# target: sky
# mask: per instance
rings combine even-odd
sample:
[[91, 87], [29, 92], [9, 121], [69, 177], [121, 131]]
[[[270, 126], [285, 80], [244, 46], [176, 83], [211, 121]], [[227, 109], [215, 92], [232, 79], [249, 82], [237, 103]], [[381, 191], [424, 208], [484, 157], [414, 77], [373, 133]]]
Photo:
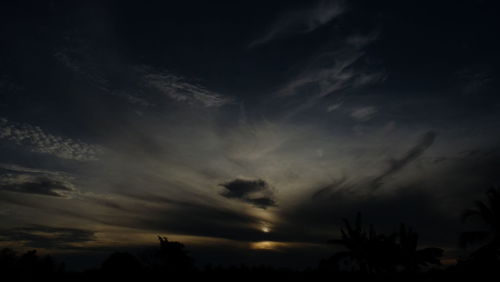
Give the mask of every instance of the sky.
[[113, 250], [130, 250], [156, 245], [158, 234], [184, 243], [198, 262], [226, 263], [237, 262], [309, 267], [338, 249], [324, 243], [339, 236], [343, 218], [353, 218], [360, 211], [364, 222], [385, 233], [397, 230], [402, 222], [420, 233], [420, 245], [444, 247], [446, 258], [458, 258], [464, 251], [457, 246], [459, 233], [472, 227], [460, 221], [460, 215], [484, 197], [484, 192], [500, 183], [500, 151], [499, 8], [495, 1], [163, 1], [3, 1], [0, 6], [0, 247], [36, 249], [88, 265]]

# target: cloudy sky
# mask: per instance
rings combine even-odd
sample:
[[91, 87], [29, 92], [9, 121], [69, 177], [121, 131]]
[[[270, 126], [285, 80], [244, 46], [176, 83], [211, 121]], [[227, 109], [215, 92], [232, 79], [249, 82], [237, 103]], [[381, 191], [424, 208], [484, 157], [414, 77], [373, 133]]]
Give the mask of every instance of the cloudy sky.
[[391, 232], [403, 221], [419, 232], [421, 246], [443, 246], [449, 259], [459, 256], [458, 233], [471, 227], [460, 222], [460, 214], [483, 196], [485, 190], [500, 183], [500, 104], [498, 7], [491, 1], [338, 1], [98, 1], [4, 1], [0, 13], [0, 246], [78, 256], [156, 244], [156, 234], [186, 243], [192, 254], [213, 262], [238, 261], [249, 263], [267, 258], [276, 264], [312, 264], [335, 250], [324, 242], [339, 235], [342, 217], [352, 218], [360, 211], [366, 223], [373, 223], [380, 231]]

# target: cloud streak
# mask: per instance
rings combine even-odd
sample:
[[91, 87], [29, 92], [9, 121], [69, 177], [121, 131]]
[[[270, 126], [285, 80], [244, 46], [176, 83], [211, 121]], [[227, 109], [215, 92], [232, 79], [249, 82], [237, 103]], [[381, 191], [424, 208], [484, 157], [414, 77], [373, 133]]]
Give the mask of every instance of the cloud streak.
[[307, 9], [293, 10], [286, 12], [280, 15], [271, 26], [267, 32], [263, 35], [250, 43], [249, 46], [251, 48], [268, 43], [279, 38], [312, 32], [317, 29], [327, 24], [345, 12], [345, 8], [340, 1], [321, 1], [316, 3], [316, 5]]
[[88, 230], [73, 228], [66, 228], [54, 227], [39, 225], [32, 225], [34, 226], [14, 228], [7, 230], [0, 230], [0, 241], [9, 242], [21, 242], [23, 246], [32, 248], [61, 249], [78, 249], [78, 247], [74, 244], [90, 242], [95, 240], [95, 232]]
[[429, 131], [423, 135], [418, 143], [403, 156], [401, 158], [392, 160], [388, 168], [373, 180], [372, 184], [375, 189], [379, 187], [383, 184], [384, 179], [400, 170], [423, 154], [434, 142], [436, 138], [437, 134], [433, 131]]
[[3, 177], [0, 180], [0, 190], [16, 192], [23, 193], [43, 195], [49, 196], [64, 197], [66, 193], [74, 191], [74, 190], [65, 183], [55, 180], [47, 178], [40, 177], [33, 179], [15, 179]]

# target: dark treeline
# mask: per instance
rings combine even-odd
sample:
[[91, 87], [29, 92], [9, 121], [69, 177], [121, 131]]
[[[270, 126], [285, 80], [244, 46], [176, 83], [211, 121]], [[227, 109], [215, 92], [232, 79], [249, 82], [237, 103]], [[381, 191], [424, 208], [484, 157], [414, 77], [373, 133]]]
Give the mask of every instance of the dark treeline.
[[0, 255], [0, 274], [3, 281], [91, 281], [95, 279], [109, 279], [114, 281], [127, 280], [146, 280], [217, 279], [217, 281], [253, 281], [263, 279], [274, 279], [282, 281], [456, 281], [489, 279], [500, 276], [500, 191], [492, 189], [487, 194], [487, 201], [476, 201], [476, 208], [468, 210], [463, 215], [464, 220], [470, 217], [477, 217], [483, 221], [484, 229], [465, 232], [460, 236], [460, 243], [463, 247], [473, 243], [480, 243], [470, 255], [458, 260], [456, 264], [444, 266], [439, 263], [444, 250], [435, 247], [418, 248], [418, 234], [402, 223], [398, 232], [387, 234], [377, 233], [374, 226], [363, 226], [360, 213], [353, 222], [345, 220], [341, 233], [341, 237], [330, 240], [329, 243], [342, 246], [344, 250], [335, 253], [330, 257], [320, 261], [315, 269], [295, 270], [265, 266], [251, 267], [242, 265], [236, 266], [217, 266], [195, 267], [194, 261], [187, 253], [182, 243], [170, 241], [164, 237], [159, 237], [159, 247], [155, 250], [136, 255], [125, 252], [113, 252], [98, 268], [77, 272], [66, 270], [64, 263], [57, 263], [49, 256], [39, 257], [34, 249], [20, 255], [10, 249], [2, 249]]

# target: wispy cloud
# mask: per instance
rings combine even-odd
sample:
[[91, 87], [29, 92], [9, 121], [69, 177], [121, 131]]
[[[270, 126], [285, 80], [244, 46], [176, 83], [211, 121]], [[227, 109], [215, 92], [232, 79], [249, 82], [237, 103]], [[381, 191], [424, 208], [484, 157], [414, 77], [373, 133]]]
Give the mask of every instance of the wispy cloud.
[[[301, 69], [304, 69], [277, 91], [277, 97], [286, 98], [294, 96], [300, 99], [300, 105], [290, 110], [288, 115], [290, 116], [307, 109], [315, 105], [323, 98], [332, 95], [339, 94], [348, 89], [364, 87], [364, 86], [385, 80], [385, 72], [382, 70], [376, 70], [370, 69], [362, 59], [365, 57], [365, 52], [361, 49], [377, 38], [376, 34], [368, 36], [360, 36], [355, 40], [348, 38], [344, 40], [340, 47], [338, 43], [330, 49], [315, 56]], [[343, 101], [342, 97], [338, 96], [336, 105], [340, 105]]]
[[336, 103], [328, 106], [327, 108], [327, 112], [332, 112], [338, 109], [342, 106], [342, 102], [338, 103]]
[[[350, 89], [362, 87], [385, 80], [386, 76], [385, 71], [379, 68], [375, 69], [369, 65], [366, 56], [365, 48], [378, 39], [380, 32], [375, 29], [369, 32], [345, 34], [331, 34], [334, 39], [329, 38], [318, 51], [300, 66], [295, 67], [301, 70], [279, 88], [276, 92], [276, 96], [287, 100], [288, 109], [285, 117], [291, 117], [314, 106], [328, 96], [337, 95], [336, 102], [327, 108], [328, 113], [337, 109], [344, 103], [344, 94]], [[329, 16], [322, 17], [327, 21], [316, 21], [326, 23], [344, 12], [346, 8], [342, 2], [331, 2], [320, 2], [319, 6], [314, 8], [315, 13], [306, 13], [308, 20], [314, 15], [319, 16], [322, 12]], [[315, 27], [306, 30], [312, 31], [321, 25], [311, 25]], [[277, 25], [286, 27], [288, 25]], [[359, 115], [355, 113], [354, 118]]]
[[[176, 101], [183, 102], [192, 105], [201, 105], [207, 107], [218, 107], [233, 101], [228, 97], [214, 92], [207, 89], [202, 86], [190, 82], [184, 77], [165, 71], [160, 71], [148, 66], [138, 66], [124, 65], [116, 66], [117, 62], [108, 62], [105, 64], [96, 61], [88, 55], [91, 50], [81, 50], [77, 48], [64, 47], [53, 55], [55, 59], [82, 78], [88, 83], [97, 88], [100, 93], [110, 95], [124, 100], [131, 104], [144, 108], [152, 107], [161, 102], [162, 97], [167, 97]], [[116, 69], [120, 69], [119, 73]]]
[[362, 54], [355, 52], [351, 52], [348, 50], [340, 50], [325, 53], [312, 60], [306, 70], [302, 72], [294, 79], [278, 92], [283, 96], [299, 95], [313, 92], [312, 96], [318, 97], [322, 97], [344, 88], [348, 85], [348, 82], [352, 81], [356, 74], [353, 70], [349, 69], [360, 57]]
[[46, 132], [39, 127], [28, 124], [11, 122], [4, 118], [0, 118], [0, 139], [4, 139], [21, 146], [27, 146], [34, 152], [50, 154], [61, 158], [82, 161], [88, 161], [97, 160], [99, 153], [103, 149], [98, 145], [87, 144], [81, 141], [55, 135]]
[[90, 50], [88, 50], [84, 47], [80, 46], [79, 48], [74, 48], [66, 47], [62, 48], [54, 53], [53, 56], [57, 61], [69, 69], [73, 72], [78, 74], [80, 78], [84, 78], [93, 85], [99, 89], [106, 92], [110, 91], [110, 80], [106, 77], [105, 73], [100, 65], [90, 60], [88, 54]]
[[364, 106], [366, 107], [361, 107], [353, 109], [350, 115], [353, 118], [359, 121], [367, 121], [371, 119], [378, 111], [375, 107], [371, 106]]
[[232, 99], [208, 90], [201, 86], [195, 85], [187, 82], [183, 77], [163, 72], [164, 73], [148, 73], [143, 76], [143, 80], [146, 85], [155, 89], [161, 93], [176, 101], [185, 102], [189, 104], [196, 104], [208, 107], [218, 107], [229, 103]]
[[490, 71], [480, 69], [476, 69], [470, 68], [472, 69], [466, 69], [462, 70], [457, 73], [457, 79], [460, 81], [459, 86], [461, 87], [460, 91], [466, 95], [475, 95], [479, 94], [487, 88], [494, 80], [493, 76]]
[[355, 33], [350, 35], [345, 39], [346, 43], [353, 47], [357, 49], [361, 49], [365, 47], [372, 42], [378, 39], [379, 35], [379, 31], [371, 31], [373, 32], [365, 33]]
[[319, 1], [312, 7], [305, 9], [297, 10], [293, 10], [285, 12], [278, 17], [266, 33], [250, 43], [248, 47], [255, 47], [269, 42], [281, 37], [307, 33], [311, 32], [330, 22], [331, 21], [342, 14], [345, 10], [345, 8], [340, 1]]
[[[294, 95], [313, 92], [313, 96], [323, 97], [350, 86], [355, 87], [359, 87], [385, 79], [385, 75], [383, 71], [374, 71], [368, 69], [358, 62], [366, 55], [362, 49], [378, 38], [378, 33], [373, 32], [365, 35], [358, 34], [352, 35], [346, 38], [340, 45], [336, 41], [335, 47], [330, 48], [312, 58], [305, 67], [305, 70], [300, 73], [293, 79], [286, 86], [280, 90], [281, 96]], [[305, 88], [313, 89], [308, 91]]]

